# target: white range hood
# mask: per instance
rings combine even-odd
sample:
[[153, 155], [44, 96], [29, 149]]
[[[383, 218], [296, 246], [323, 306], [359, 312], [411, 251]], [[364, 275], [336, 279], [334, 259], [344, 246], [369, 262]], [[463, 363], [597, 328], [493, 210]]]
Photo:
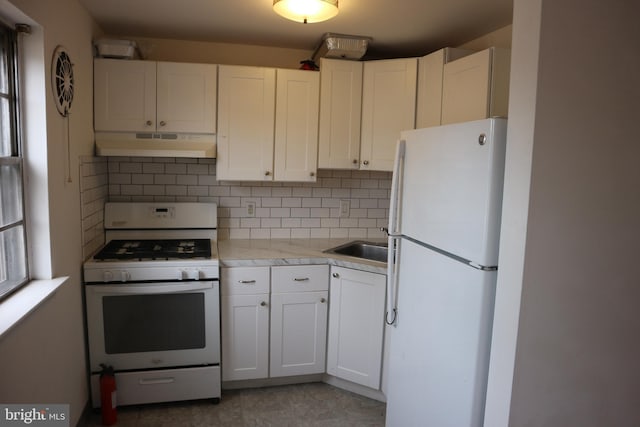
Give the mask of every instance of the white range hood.
[[95, 136], [96, 156], [162, 157], [209, 158], [216, 158], [216, 134], [139, 133], [107, 132], [96, 132]]

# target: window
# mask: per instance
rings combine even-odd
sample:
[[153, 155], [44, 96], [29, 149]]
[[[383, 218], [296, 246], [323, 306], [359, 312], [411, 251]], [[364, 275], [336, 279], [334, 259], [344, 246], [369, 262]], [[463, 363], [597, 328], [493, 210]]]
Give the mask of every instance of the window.
[[23, 161], [20, 143], [20, 136], [19, 117], [17, 105], [17, 66], [16, 31], [0, 23], [0, 299], [6, 298], [10, 293], [27, 282], [28, 276], [23, 194]]

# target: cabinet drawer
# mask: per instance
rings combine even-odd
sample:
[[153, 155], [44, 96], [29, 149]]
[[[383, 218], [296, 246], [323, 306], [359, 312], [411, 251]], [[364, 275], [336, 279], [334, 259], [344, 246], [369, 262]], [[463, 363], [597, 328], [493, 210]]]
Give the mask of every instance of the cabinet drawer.
[[[205, 367], [159, 370], [115, 373], [117, 388], [117, 405], [131, 405], [162, 402], [211, 398], [221, 397], [220, 382], [220, 366], [210, 366]], [[94, 408], [100, 407], [100, 391], [99, 374], [91, 375], [92, 403]]]
[[221, 268], [221, 295], [228, 295], [255, 294], [262, 293], [269, 293], [270, 289], [269, 282], [269, 267], [231, 267], [227, 268]]
[[326, 265], [304, 265], [300, 266], [282, 266], [272, 267], [271, 276], [273, 285], [272, 290], [273, 293], [293, 292], [318, 291], [328, 290], [329, 267]]

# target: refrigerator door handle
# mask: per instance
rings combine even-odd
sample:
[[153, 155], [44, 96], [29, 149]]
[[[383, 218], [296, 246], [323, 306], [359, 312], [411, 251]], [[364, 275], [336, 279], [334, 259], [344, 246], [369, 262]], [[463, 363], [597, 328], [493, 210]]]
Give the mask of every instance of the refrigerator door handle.
[[392, 182], [390, 194], [390, 198], [389, 221], [387, 234], [391, 236], [399, 234], [399, 211], [401, 191], [401, 175], [403, 170], [405, 151], [405, 140], [399, 140], [396, 146], [396, 151], [392, 178]]
[[397, 316], [397, 308], [395, 303], [397, 279], [397, 271], [396, 264], [399, 254], [399, 212], [398, 210], [400, 202], [399, 198], [401, 194], [401, 175], [404, 163], [405, 145], [405, 140], [399, 140], [396, 147], [396, 153], [392, 178], [390, 201], [388, 233], [387, 285], [387, 307], [385, 317], [385, 322], [389, 325], [395, 324]]

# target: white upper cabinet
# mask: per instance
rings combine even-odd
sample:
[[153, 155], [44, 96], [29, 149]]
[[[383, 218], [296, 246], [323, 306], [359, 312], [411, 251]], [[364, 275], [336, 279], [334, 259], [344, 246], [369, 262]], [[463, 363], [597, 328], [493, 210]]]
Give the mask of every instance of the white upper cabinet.
[[468, 50], [452, 48], [447, 47], [436, 51], [418, 59], [417, 97], [416, 108], [416, 128], [421, 128], [441, 125], [444, 64], [470, 54], [472, 52]]
[[363, 63], [358, 61], [352, 61], [321, 58], [320, 63], [320, 113], [318, 167], [323, 168], [348, 169], [359, 169], [360, 160], [360, 134], [362, 103], [362, 83]]
[[364, 62], [362, 112], [360, 169], [370, 170], [393, 171], [396, 144], [402, 130], [414, 129], [415, 124], [416, 89], [417, 85], [417, 58], [407, 58]]
[[112, 59], [94, 59], [94, 127], [96, 131], [136, 131], [147, 132], [156, 130], [156, 63], [151, 61], [128, 61]]
[[218, 120], [218, 148], [217, 175], [219, 180], [288, 181], [316, 181], [317, 153], [319, 81], [318, 72], [239, 66], [220, 66], [219, 75]]
[[183, 132], [212, 134], [216, 132], [216, 93], [217, 65], [209, 64], [194, 64], [128, 60], [104, 59], [94, 59], [94, 127], [96, 131], [151, 132]]
[[221, 65], [219, 69], [217, 179], [222, 180], [238, 180], [271, 181], [273, 177], [273, 163], [275, 111], [276, 70], [271, 68]]
[[277, 69], [275, 135], [274, 172], [274, 181], [316, 181], [318, 148], [319, 75], [319, 73], [311, 71]]
[[442, 124], [447, 124], [482, 119], [492, 117], [506, 117], [508, 112], [510, 52], [508, 49], [490, 48], [444, 64], [443, 78]]
[[215, 125], [217, 101], [217, 66], [208, 64], [196, 64], [157, 62], [157, 69], [157, 129], [161, 131], [197, 133], [215, 133], [216, 129]]

